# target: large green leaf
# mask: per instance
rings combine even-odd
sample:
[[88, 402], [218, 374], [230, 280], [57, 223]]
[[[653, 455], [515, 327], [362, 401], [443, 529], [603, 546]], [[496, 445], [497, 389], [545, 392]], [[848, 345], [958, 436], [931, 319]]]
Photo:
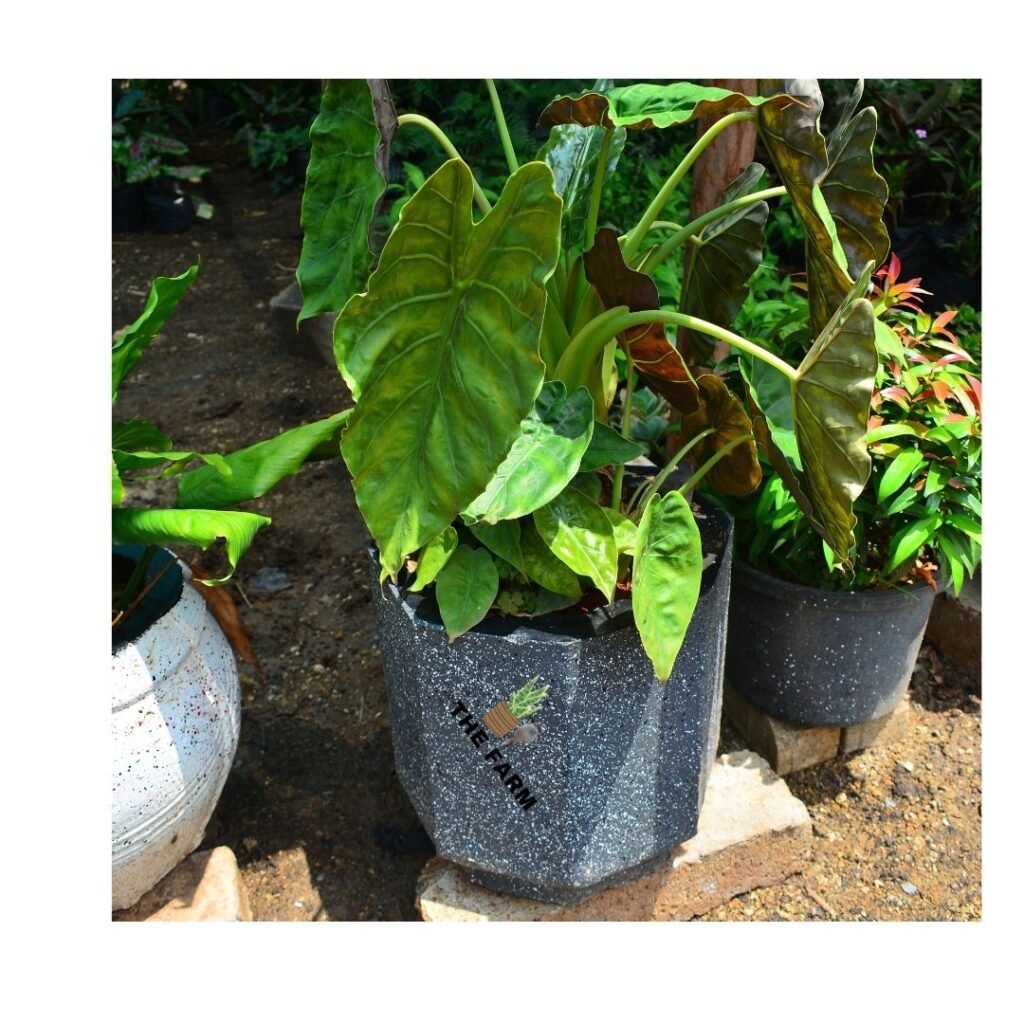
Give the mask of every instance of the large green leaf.
[[643, 646], [653, 664], [656, 676], [662, 683], [668, 680], [692, 618], [699, 595], [703, 565], [701, 538], [691, 510], [684, 496], [676, 490], [663, 496], [655, 494], [646, 506], [638, 528], [633, 566], [632, 603], [634, 617]]
[[877, 363], [874, 341], [874, 318], [871, 303], [865, 298], [854, 297], [865, 288], [872, 267], [869, 263], [855, 289], [846, 298], [800, 364], [792, 386], [794, 423], [806, 494], [819, 515], [828, 544], [843, 562], [849, 563], [849, 553], [855, 545], [853, 503], [863, 489], [870, 474], [871, 460], [864, 440]]
[[755, 410], [754, 422], [759, 412], [765, 419], [772, 438], [780, 451], [793, 463], [796, 470], [801, 469], [794, 422], [791, 381], [779, 369], [759, 359], [741, 356], [740, 368]]
[[170, 438], [161, 431], [153, 424], [147, 421], [132, 420], [113, 423], [112, 431], [112, 448], [125, 452], [146, 451], [154, 452], [171, 450], [173, 446]]
[[371, 234], [375, 213], [386, 188], [386, 172], [390, 139], [397, 122], [386, 85], [381, 81], [349, 80], [328, 81], [322, 96], [320, 110], [310, 130], [311, 151], [301, 209], [301, 223], [304, 235], [297, 275], [304, 298], [299, 320], [321, 313], [340, 310], [351, 294], [363, 286], [372, 261]]
[[[607, 129], [598, 126], [586, 127], [575, 124], [559, 124], [552, 126], [548, 140], [538, 153], [537, 159], [545, 161], [553, 171], [556, 191], [562, 196], [564, 206], [562, 239], [566, 251], [578, 250], [585, 242], [585, 225], [599, 156]], [[625, 129], [611, 129], [612, 133], [605, 172], [605, 181], [612, 174], [624, 145], [626, 134]]]
[[617, 575], [617, 550], [613, 526], [601, 507], [582, 493], [570, 487], [532, 515], [539, 535], [552, 553], [577, 574], [589, 577], [610, 603], [614, 598]]
[[436, 579], [435, 593], [440, 613], [450, 641], [465, 633], [485, 617], [498, 593], [499, 579], [497, 569], [490, 554], [485, 549], [460, 546], [442, 568]]
[[323, 420], [293, 428], [275, 437], [241, 449], [223, 457], [230, 473], [217, 472], [215, 467], [206, 466], [184, 473], [179, 480], [176, 504], [178, 508], [223, 508], [261, 497], [283, 479], [294, 474], [308, 461], [317, 456], [333, 457], [338, 454], [339, 436], [352, 411], [345, 410]]
[[874, 111], [869, 108], [853, 117], [851, 104], [832, 138], [827, 143], [819, 128], [821, 97], [815, 80], [774, 80], [767, 84], [801, 100], [786, 107], [766, 105], [758, 111], [760, 135], [805, 227], [809, 298], [813, 331], [819, 333], [847, 294], [853, 281], [869, 261], [880, 263], [888, 249], [888, 234], [882, 219], [887, 193], [884, 180], [873, 170], [872, 151], [876, 121]]
[[623, 127], [633, 130], [671, 127], [704, 117], [716, 119], [733, 112], [752, 110], [762, 106], [783, 106], [792, 102], [790, 97], [749, 97], [725, 89], [684, 82], [675, 82], [664, 86], [644, 83], [610, 89], [606, 94], [591, 91], [577, 97], [565, 96], [557, 98], [541, 113], [539, 125], [573, 124], [585, 126]]
[[542, 386], [544, 367], [537, 347], [546, 298], [545, 283], [558, 261], [560, 200], [554, 192], [550, 169], [540, 162], [527, 163], [510, 177], [498, 202], [479, 224], [472, 223], [472, 176], [465, 164], [455, 159], [444, 164], [408, 202], [370, 280], [367, 293], [352, 297], [334, 327], [337, 362], [358, 401], [341, 445], [353, 479], [357, 502], [380, 549], [382, 567], [393, 576], [407, 553], [414, 551], [450, 524], [485, 488], [509, 452]]
[[582, 457], [590, 442], [594, 425], [593, 402], [588, 391], [581, 387], [569, 396], [562, 381], [548, 381], [544, 385], [511, 450], [483, 492], [463, 513], [464, 520], [491, 523], [523, 517], [545, 504], [564, 489], [577, 473]]
[[[701, 234], [698, 244], [688, 246], [680, 311], [729, 329], [748, 293], [747, 281], [763, 260], [764, 228], [768, 213], [768, 205], [763, 201], [735, 211], [710, 225]], [[756, 189], [764, 172], [761, 164], [754, 163], [745, 168], [722, 196], [722, 205], [749, 194]], [[688, 342], [695, 350], [701, 362], [706, 362], [713, 346], [696, 332], [687, 332]]]
[[198, 263], [176, 277], [157, 277], [152, 283], [144, 309], [136, 321], [112, 344], [112, 396], [115, 401], [120, 386], [147, 346], [159, 332], [165, 321], [173, 312], [198, 273], [199, 267]]
[[228, 580], [237, 566], [237, 562], [249, 547], [257, 531], [271, 521], [268, 517], [246, 512], [185, 509], [142, 509], [133, 508], [112, 510], [112, 543], [117, 544], [137, 543], [172, 546], [183, 544], [195, 545], [204, 550], [220, 538], [226, 539], [226, 551], [231, 570], [223, 577], [203, 581], [210, 584], [222, 583]]
[[625, 438], [616, 431], [600, 421], [596, 421], [591, 441], [581, 461], [579, 469], [580, 473], [596, 470], [605, 466], [623, 464], [644, 454], [646, 450], [643, 445]]

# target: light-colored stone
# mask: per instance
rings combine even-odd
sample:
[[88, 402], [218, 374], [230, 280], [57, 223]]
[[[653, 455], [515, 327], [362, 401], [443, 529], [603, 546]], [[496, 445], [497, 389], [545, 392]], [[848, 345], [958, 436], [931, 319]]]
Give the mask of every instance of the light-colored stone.
[[563, 906], [492, 892], [470, 882], [463, 868], [437, 857], [429, 862], [419, 878], [417, 908], [425, 921], [531, 921], [554, 920], [601, 921], [686, 920], [709, 911], [741, 893], [778, 883], [801, 868], [812, 844], [809, 812], [760, 756], [744, 750], [717, 758], [710, 775], [697, 835], [677, 848], [671, 860], [644, 876], [597, 894], [577, 906]]
[[249, 921], [253, 919], [242, 884], [236, 858], [228, 847], [222, 846], [194, 854], [187, 858], [130, 908], [113, 913], [113, 919], [119, 921]]
[[909, 696], [908, 694], [892, 712], [877, 719], [842, 728], [840, 744], [840, 752], [846, 754], [872, 747], [889, 745], [897, 742], [904, 736], [909, 718]]
[[838, 726], [802, 726], [780, 720], [755, 707], [727, 684], [724, 693], [724, 709], [733, 725], [753, 750], [765, 757], [774, 771], [781, 776], [828, 761], [838, 755], [842, 729]]
[[318, 361], [322, 361], [333, 368], [336, 366], [333, 350], [333, 326], [335, 317], [331, 314], [319, 314], [297, 323], [297, 317], [302, 305], [302, 295], [298, 281], [292, 281], [288, 286], [270, 300], [269, 306], [286, 351]]

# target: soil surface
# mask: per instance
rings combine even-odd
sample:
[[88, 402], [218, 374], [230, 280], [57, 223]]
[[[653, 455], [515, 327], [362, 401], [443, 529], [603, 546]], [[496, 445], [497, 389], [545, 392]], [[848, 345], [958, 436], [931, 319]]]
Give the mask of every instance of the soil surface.
[[[230, 590], [250, 633], [259, 668], [242, 663], [243, 721], [237, 759], [202, 846], [229, 845], [238, 859], [255, 918], [266, 920], [414, 920], [417, 875], [434, 852], [394, 774], [385, 685], [376, 640], [365, 530], [342, 461], [311, 465], [251, 508], [273, 517], [242, 563]], [[270, 299], [292, 282], [301, 246], [298, 192], [275, 197], [232, 145], [213, 138], [194, 143], [196, 160], [213, 168], [200, 191], [215, 207], [214, 217], [181, 234], [120, 234], [113, 237], [112, 330], [130, 324], [141, 311], [153, 277], [178, 274], [201, 258], [200, 277], [121, 389], [118, 417], [152, 419], [181, 449], [229, 451], [352, 404], [340, 375], [312, 350], [306, 358], [289, 350], [269, 308]], [[912, 681], [909, 725], [900, 743], [840, 758], [786, 777], [792, 792], [809, 806], [815, 842], [806, 869], [783, 884], [740, 896], [705, 916], [705, 920], [978, 920], [981, 915], [981, 693], [926, 645]], [[722, 726], [721, 753], [744, 747], [727, 723]], [[151, 486], [133, 501], [159, 497], [160, 486]]]

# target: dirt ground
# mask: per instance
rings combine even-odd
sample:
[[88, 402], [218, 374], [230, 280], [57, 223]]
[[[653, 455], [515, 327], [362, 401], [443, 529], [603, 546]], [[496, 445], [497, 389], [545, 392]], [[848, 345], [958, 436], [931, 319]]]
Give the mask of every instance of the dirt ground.
[[[415, 888], [419, 871], [434, 852], [395, 776], [381, 663], [376, 644], [364, 531], [341, 460], [309, 467], [253, 507], [274, 518], [243, 561], [232, 588], [263, 671], [242, 664], [243, 729], [237, 759], [202, 847], [227, 844], [237, 855], [253, 912], [257, 920], [415, 920]], [[137, 317], [154, 276], [178, 274], [201, 257], [199, 280], [122, 388], [118, 417], [153, 419], [180, 448], [225, 452], [350, 405], [341, 377], [314, 354], [307, 359], [287, 351], [270, 315], [269, 300], [291, 282], [301, 246], [298, 192], [275, 198], [232, 146], [213, 139], [194, 145], [196, 161], [213, 167], [200, 192], [216, 207], [214, 217], [179, 235], [120, 234], [113, 237], [112, 330]], [[704, 920], [978, 920], [981, 916], [981, 700], [976, 688], [926, 645], [912, 683], [909, 727], [902, 741], [792, 774], [786, 782], [810, 809], [815, 843], [805, 871], [781, 885], [736, 897]], [[736, 734], [724, 723], [720, 751], [743, 748]], [[288, 588], [268, 593], [268, 568], [284, 575]]]

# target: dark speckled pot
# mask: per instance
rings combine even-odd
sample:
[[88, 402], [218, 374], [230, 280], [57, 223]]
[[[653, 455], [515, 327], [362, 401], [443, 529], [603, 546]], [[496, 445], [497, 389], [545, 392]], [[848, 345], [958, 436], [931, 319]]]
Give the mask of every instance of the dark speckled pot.
[[[449, 645], [432, 597], [403, 593], [393, 585], [374, 587], [380, 644], [388, 686], [394, 748], [398, 777], [441, 856], [467, 867], [473, 879], [493, 889], [561, 903], [574, 903], [599, 890], [644, 872], [667, 858], [677, 844], [693, 836], [718, 740], [731, 560], [732, 524], [722, 513], [712, 512], [701, 524], [705, 550], [717, 552], [717, 562], [705, 571], [698, 606], [670, 681], [660, 686], [640, 645], [628, 600], [587, 615], [553, 615], [532, 621], [492, 616]], [[505, 734], [499, 704], [535, 675], [551, 689], [540, 711], [522, 724], [536, 726]]]
[[784, 582], [738, 562], [734, 564], [725, 678], [731, 687], [757, 707], [778, 718], [805, 725], [849, 725], [878, 718], [894, 710], [908, 687], [936, 592], [924, 584], [904, 588], [850, 593], [826, 591]]

